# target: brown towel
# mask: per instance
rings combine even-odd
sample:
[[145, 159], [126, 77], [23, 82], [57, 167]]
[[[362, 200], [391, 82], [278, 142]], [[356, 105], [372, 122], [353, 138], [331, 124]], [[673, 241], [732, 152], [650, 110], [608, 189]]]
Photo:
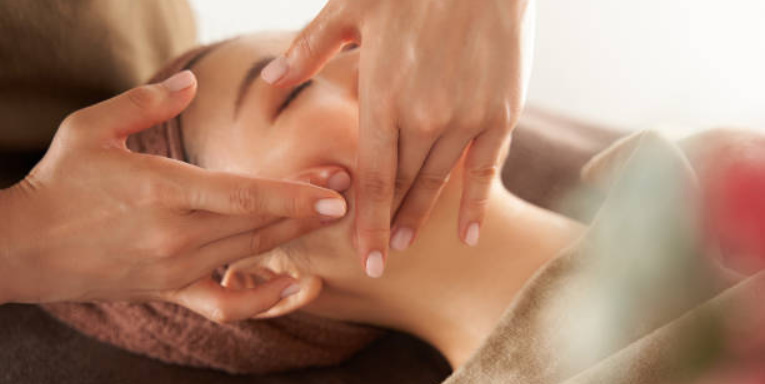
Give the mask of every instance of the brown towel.
[[[60, 320], [86, 334], [108, 343], [170, 363], [223, 370], [232, 373], [265, 373], [336, 364], [345, 360], [378, 337], [382, 332], [369, 327], [327, 320], [304, 314], [295, 314], [277, 319], [256, 321], [252, 320], [226, 325], [216, 324], [184, 308], [172, 304], [160, 303], [135, 304], [123, 303], [72, 304], [44, 304], [45, 309]], [[134, 151], [183, 160], [180, 120], [177, 118], [128, 138], [128, 147]], [[154, 77], [154, 83], [190, 66], [209, 51], [211, 47], [200, 47], [181, 56]]]

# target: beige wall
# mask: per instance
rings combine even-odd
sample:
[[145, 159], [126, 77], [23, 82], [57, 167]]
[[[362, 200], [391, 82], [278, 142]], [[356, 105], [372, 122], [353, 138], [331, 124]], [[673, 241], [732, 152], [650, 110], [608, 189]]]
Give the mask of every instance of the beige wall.
[[[660, 126], [696, 127], [725, 124], [765, 127], [765, 0], [538, 0], [537, 52], [529, 97], [531, 103], [601, 122], [639, 129]], [[209, 41], [249, 30], [300, 27], [322, 8], [325, 0], [191, 0], [200, 13], [202, 38]]]
[[759, 127], [765, 131], [765, 0], [538, 0], [538, 33], [536, 59], [530, 94], [531, 102], [601, 121], [637, 128], [643, 128], [666, 124], [694, 127], [721, 124], [734, 124]]

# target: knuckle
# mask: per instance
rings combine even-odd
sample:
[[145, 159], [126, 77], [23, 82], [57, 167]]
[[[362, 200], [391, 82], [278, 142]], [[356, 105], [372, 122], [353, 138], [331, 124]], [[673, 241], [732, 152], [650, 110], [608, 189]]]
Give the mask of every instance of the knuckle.
[[486, 115], [483, 111], [476, 109], [461, 115], [458, 122], [459, 126], [468, 131], [467, 132], [472, 134], [476, 134], [480, 132], [486, 127], [487, 123]]
[[394, 183], [388, 181], [386, 177], [379, 173], [371, 172], [373, 173], [367, 173], [367, 177], [362, 177], [359, 182], [359, 186], [365, 197], [374, 201], [385, 201], [391, 198], [394, 192]]
[[465, 201], [465, 209], [469, 212], [476, 214], [479, 214], [485, 211], [489, 203], [489, 197], [482, 195], [480, 196], [473, 197]]
[[188, 238], [181, 231], [161, 225], [155, 225], [152, 231], [152, 236], [148, 243], [149, 253], [158, 259], [166, 259], [171, 258], [183, 252], [188, 244]]
[[142, 183], [137, 195], [139, 204], [141, 205], [153, 207], [160, 206], [171, 193], [168, 186], [164, 181], [151, 178]]
[[517, 113], [513, 113], [510, 109], [505, 107], [500, 109], [491, 119], [493, 124], [504, 128], [509, 130], [512, 125], [514, 116], [518, 115]]
[[439, 138], [443, 132], [444, 125], [433, 123], [426, 125], [417, 125], [411, 128], [410, 128], [414, 133], [416, 139], [428, 142], [432, 142]]
[[517, 116], [519, 116], [521, 111], [514, 111], [509, 104], [505, 102], [500, 103], [488, 103], [486, 107], [482, 109], [480, 114], [474, 115], [471, 124], [479, 124], [483, 130], [497, 130], [501, 132], [509, 132], [512, 128], [517, 120]]
[[289, 217], [296, 217], [300, 216], [302, 212], [310, 210], [308, 209], [304, 209], [304, 205], [307, 200], [304, 198], [295, 198], [287, 200], [284, 204], [284, 214]]
[[425, 138], [433, 138], [438, 137], [443, 130], [449, 123], [451, 119], [451, 115], [444, 113], [434, 113], [426, 112], [434, 109], [430, 108], [416, 108], [415, 110], [411, 111], [406, 119], [403, 119], [406, 123], [405, 129], [411, 130], [419, 136]]
[[500, 108], [499, 118], [500, 122], [504, 122], [503, 126], [505, 126], [507, 130], [511, 130], [519, 121], [523, 111], [523, 106], [517, 103], [513, 103], [510, 105], [505, 105]]
[[262, 199], [256, 188], [250, 188], [246, 186], [238, 187], [231, 193], [229, 197], [231, 205], [236, 208], [245, 213], [254, 213], [262, 211]]
[[72, 113], [65, 117], [60, 126], [62, 130], [71, 131], [75, 131], [84, 129], [88, 125], [87, 120], [86, 114], [81, 110]]
[[376, 225], [376, 223], [370, 223], [364, 225], [358, 229], [359, 235], [366, 239], [370, 239], [379, 240], [382, 244], [387, 242], [383, 241], [389, 237], [390, 230], [389, 225]]
[[149, 86], [142, 86], [126, 92], [126, 96], [128, 101], [139, 110], [152, 110], [159, 106], [162, 100], [162, 94], [155, 87]]
[[448, 174], [446, 175], [424, 172], [419, 175], [417, 183], [419, 188], [427, 192], [431, 192], [439, 190], [445, 185], [448, 180]]
[[300, 55], [304, 55], [304, 57], [313, 57], [316, 52], [312, 38], [311, 34], [303, 32], [296, 38], [295, 45], [295, 49]]
[[499, 166], [496, 164], [492, 164], [488, 165], [482, 165], [468, 168], [467, 173], [468, 181], [472, 183], [489, 184], [499, 173]]

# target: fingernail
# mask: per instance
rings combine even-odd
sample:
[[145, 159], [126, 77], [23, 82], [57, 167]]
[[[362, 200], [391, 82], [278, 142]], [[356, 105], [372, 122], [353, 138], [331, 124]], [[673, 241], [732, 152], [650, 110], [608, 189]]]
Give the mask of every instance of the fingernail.
[[271, 61], [262, 71], [261, 74], [262, 79], [269, 84], [273, 84], [277, 82], [283, 78], [286, 74], [289, 68], [288, 64], [284, 56], [281, 56]]
[[165, 80], [162, 85], [171, 92], [178, 92], [182, 90], [187, 89], [195, 83], [195, 77], [192, 72], [188, 70], [183, 71], [178, 73]]
[[340, 192], [342, 192], [350, 188], [351, 181], [350, 176], [347, 172], [338, 172], [331, 176], [328, 181], [328, 187], [333, 190]]
[[391, 243], [392, 248], [398, 251], [402, 251], [406, 250], [409, 246], [412, 240], [414, 234], [412, 230], [408, 228], [398, 228], [395, 232], [392, 238]]
[[296, 283], [294, 283], [285, 288], [281, 293], [281, 298], [286, 298], [293, 295], [297, 294], [301, 289], [300, 285]]
[[367, 275], [372, 278], [379, 278], [383, 275], [384, 269], [384, 264], [383, 260], [382, 253], [378, 251], [374, 251], [369, 254], [367, 258], [365, 267]]
[[346, 205], [344, 200], [338, 199], [321, 199], [315, 204], [315, 208], [318, 213], [324, 216], [333, 217], [343, 217], [346, 212]]
[[478, 223], [471, 223], [468, 227], [465, 237], [465, 243], [470, 246], [473, 247], [477, 246], [479, 240], [480, 234], [480, 229]]

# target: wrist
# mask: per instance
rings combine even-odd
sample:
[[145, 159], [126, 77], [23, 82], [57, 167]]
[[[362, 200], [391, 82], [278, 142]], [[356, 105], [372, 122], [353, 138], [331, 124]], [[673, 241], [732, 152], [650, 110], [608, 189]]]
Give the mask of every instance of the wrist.
[[25, 242], [18, 235], [19, 231], [18, 224], [21, 217], [19, 216], [18, 185], [5, 189], [0, 189], [0, 222], [0, 305], [18, 300], [22, 297], [20, 294], [21, 288], [19, 280], [23, 277], [19, 261], [21, 257], [22, 251], [18, 245]]
[[10, 259], [10, 242], [9, 223], [13, 221], [13, 217], [10, 213], [11, 207], [10, 196], [11, 192], [10, 189], [0, 189], [0, 214], [3, 218], [0, 222], [0, 305], [13, 301], [13, 290], [11, 286], [10, 277], [12, 273]]

